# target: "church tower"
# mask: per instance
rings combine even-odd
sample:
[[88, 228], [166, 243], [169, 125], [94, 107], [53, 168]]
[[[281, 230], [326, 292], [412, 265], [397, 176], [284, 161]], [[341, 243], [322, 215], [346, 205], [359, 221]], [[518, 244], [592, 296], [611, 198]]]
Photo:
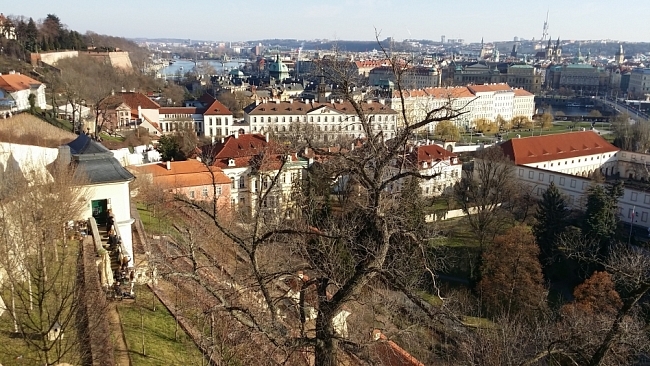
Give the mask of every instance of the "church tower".
[[551, 43], [551, 39], [549, 37], [548, 43], [546, 49], [546, 59], [548, 60], [552, 60], [553, 56], [553, 51]]
[[622, 44], [619, 44], [619, 49], [616, 53], [615, 56], [615, 60], [617, 64], [621, 65], [624, 61], [624, 53]]

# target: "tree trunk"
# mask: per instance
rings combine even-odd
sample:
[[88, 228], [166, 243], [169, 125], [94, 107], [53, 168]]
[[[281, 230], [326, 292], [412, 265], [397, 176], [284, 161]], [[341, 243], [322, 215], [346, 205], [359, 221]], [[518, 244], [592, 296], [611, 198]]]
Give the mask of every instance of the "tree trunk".
[[319, 311], [316, 321], [316, 333], [315, 356], [315, 361], [314, 366], [337, 366], [337, 343], [330, 317], [322, 313], [324, 312]]

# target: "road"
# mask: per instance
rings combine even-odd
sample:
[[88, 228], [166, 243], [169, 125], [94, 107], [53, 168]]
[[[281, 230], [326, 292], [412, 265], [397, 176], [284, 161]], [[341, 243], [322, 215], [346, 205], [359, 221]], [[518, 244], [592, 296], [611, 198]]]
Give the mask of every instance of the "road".
[[608, 105], [618, 110], [618, 111], [627, 113], [631, 118], [640, 121], [649, 122], [650, 118], [647, 114], [638, 111], [622, 103], [617, 102], [602, 98], [598, 99], [603, 103]]

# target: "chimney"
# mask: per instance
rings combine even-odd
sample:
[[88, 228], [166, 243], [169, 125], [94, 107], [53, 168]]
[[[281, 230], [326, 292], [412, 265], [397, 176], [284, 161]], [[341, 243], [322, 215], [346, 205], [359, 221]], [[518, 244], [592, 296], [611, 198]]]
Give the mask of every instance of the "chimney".
[[269, 136], [270, 136], [269, 132], [266, 132], [265, 137], [266, 142], [268, 143], [269, 141]]
[[169, 172], [171, 169], [171, 161], [167, 161], [166, 164], [166, 168]]
[[142, 106], [138, 105], [138, 119], [142, 120], [142, 116], [141, 107]]
[[237, 139], [238, 139], [239, 135], [239, 131], [237, 130], [235, 130], [234, 133], [234, 138]]

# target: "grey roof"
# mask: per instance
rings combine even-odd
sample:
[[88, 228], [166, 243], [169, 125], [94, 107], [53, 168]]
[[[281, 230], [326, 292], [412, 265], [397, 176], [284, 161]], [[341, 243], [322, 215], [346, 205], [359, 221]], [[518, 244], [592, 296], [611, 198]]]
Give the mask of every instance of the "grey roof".
[[75, 174], [88, 180], [90, 184], [112, 183], [129, 181], [134, 179], [134, 176], [121, 165], [114, 157], [112, 152], [98, 142], [95, 141], [85, 134], [81, 134], [78, 138], [68, 144], [70, 148], [72, 156], [72, 162], [76, 165]]

